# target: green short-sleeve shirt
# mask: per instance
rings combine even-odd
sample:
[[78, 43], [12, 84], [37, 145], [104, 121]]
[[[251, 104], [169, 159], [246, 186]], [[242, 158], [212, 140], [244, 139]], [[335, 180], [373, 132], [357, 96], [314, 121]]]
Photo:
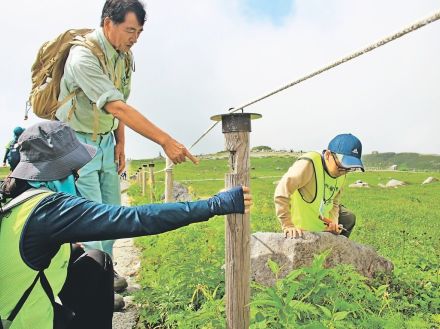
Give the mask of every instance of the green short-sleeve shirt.
[[[98, 59], [88, 48], [80, 46], [75, 46], [71, 48], [70, 52], [65, 65], [64, 74], [61, 80], [59, 100], [61, 101], [72, 92], [79, 89], [80, 91], [73, 99], [62, 106], [57, 111], [56, 116], [59, 120], [67, 123], [73, 129], [78, 132], [87, 133], [94, 133], [94, 121], [93, 104], [96, 104], [99, 112], [99, 121], [96, 133], [103, 134], [110, 132], [117, 128], [118, 124], [118, 120], [105, 111], [104, 107], [108, 102], [120, 100], [125, 102], [128, 98], [130, 93], [131, 75], [131, 69], [126, 69], [126, 56], [131, 56], [130, 54], [116, 51], [106, 38], [101, 28], [100, 28], [91, 33], [91, 38], [99, 43], [105, 54], [108, 75], [104, 73]], [[121, 85], [117, 88], [111, 77], [117, 77]], [[75, 110], [71, 111], [73, 104], [75, 104]]]

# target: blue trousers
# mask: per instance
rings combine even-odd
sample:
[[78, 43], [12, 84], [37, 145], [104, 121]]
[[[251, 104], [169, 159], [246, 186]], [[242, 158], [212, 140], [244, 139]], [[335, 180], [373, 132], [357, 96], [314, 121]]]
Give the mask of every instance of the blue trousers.
[[[82, 143], [94, 146], [97, 150], [96, 156], [79, 171], [79, 178], [76, 183], [78, 191], [80, 192], [81, 196], [93, 201], [104, 204], [121, 205], [120, 183], [114, 156], [114, 143], [113, 134], [109, 133], [104, 135], [98, 135], [96, 141], [92, 141], [92, 134], [76, 133], [77, 137]], [[113, 258], [113, 245], [116, 240], [99, 241], [82, 242], [86, 251], [93, 249], [97, 249], [107, 253]]]

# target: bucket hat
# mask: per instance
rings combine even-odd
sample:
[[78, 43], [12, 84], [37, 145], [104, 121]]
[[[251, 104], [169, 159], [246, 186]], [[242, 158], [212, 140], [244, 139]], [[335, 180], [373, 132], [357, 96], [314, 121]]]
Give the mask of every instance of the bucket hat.
[[360, 141], [355, 135], [349, 134], [342, 134], [338, 135], [331, 140], [328, 146], [328, 150], [334, 153], [341, 155], [339, 158], [342, 166], [346, 168], [359, 168], [364, 172], [364, 167], [361, 160], [362, 150], [362, 145]]
[[80, 169], [94, 157], [96, 153], [96, 149], [92, 146], [81, 143], [77, 138], [74, 131], [64, 123], [57, 121], [45, 121], [34, 125], [28, 128], [23, 132], [18, 141], [20, 152], [20, 161], [10, 176], [16, 178], [33, 181], [50, 181], [63, 179], [72, 174], [72, 171]]

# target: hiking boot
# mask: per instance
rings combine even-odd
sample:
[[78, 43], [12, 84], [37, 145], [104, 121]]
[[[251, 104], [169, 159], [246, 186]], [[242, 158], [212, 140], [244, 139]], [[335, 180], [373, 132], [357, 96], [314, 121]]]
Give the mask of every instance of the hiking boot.
[[124, 300], [122, 296], [118, 294], [115, 294], [114, 297], [114, 311], [120, 311], [124, 308], [125, 304]]
[[116, 292], [120, 292], [124, 291], [127, 287], [128, 285], [126, 279], [118, 274], [115, 270], [114, 272], [114, 291]]

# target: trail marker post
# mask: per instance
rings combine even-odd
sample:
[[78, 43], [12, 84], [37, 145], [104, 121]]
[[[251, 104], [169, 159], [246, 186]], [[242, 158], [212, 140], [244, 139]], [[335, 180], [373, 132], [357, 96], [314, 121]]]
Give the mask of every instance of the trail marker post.
[[143, 168], [141, 172], [142, 182], [142, 196], [145, 196], [146, 186], [146, 176], [147, 164], [143, 164], [142, 166]]
[[[249, 328], [250, 276], [250, 214], [231, 214], [226, 216], [225, 227], [225, 263], [226, 267], [225, 278], [226, 308], [226, 329], [245, 329]], [[251, 113], [233, 113], [214, 116], [210, 118], [215, 121], [222, 121], [222, 131], [225, 137], [225, 146], [227, 151], [229, 151], [229, 173], [225, 175], [225, 188], [244, 185], [249, 187], [250, 179], [249, 175], [250, 159], [249, 138], [251, 130], [251, 119], [256, 119], [261, 118], [261, 114]]]
[[174, 201], [173, 194], [173, 164], [171, 160], [167, 157], [166, 160], [165, 179], [165, 202], [172, 202]]
[[138, 170], [138, 184], [141, 185], [142, 183], [142, 167], [139, 167]]
[[154, 176], [154, 170], [155, 164], [151, 162], [148, 164], [149, 170], [149, 176], [150, 194], [150, 201], [151, 203], [155, 201], [154, 194], [155, 181]]

